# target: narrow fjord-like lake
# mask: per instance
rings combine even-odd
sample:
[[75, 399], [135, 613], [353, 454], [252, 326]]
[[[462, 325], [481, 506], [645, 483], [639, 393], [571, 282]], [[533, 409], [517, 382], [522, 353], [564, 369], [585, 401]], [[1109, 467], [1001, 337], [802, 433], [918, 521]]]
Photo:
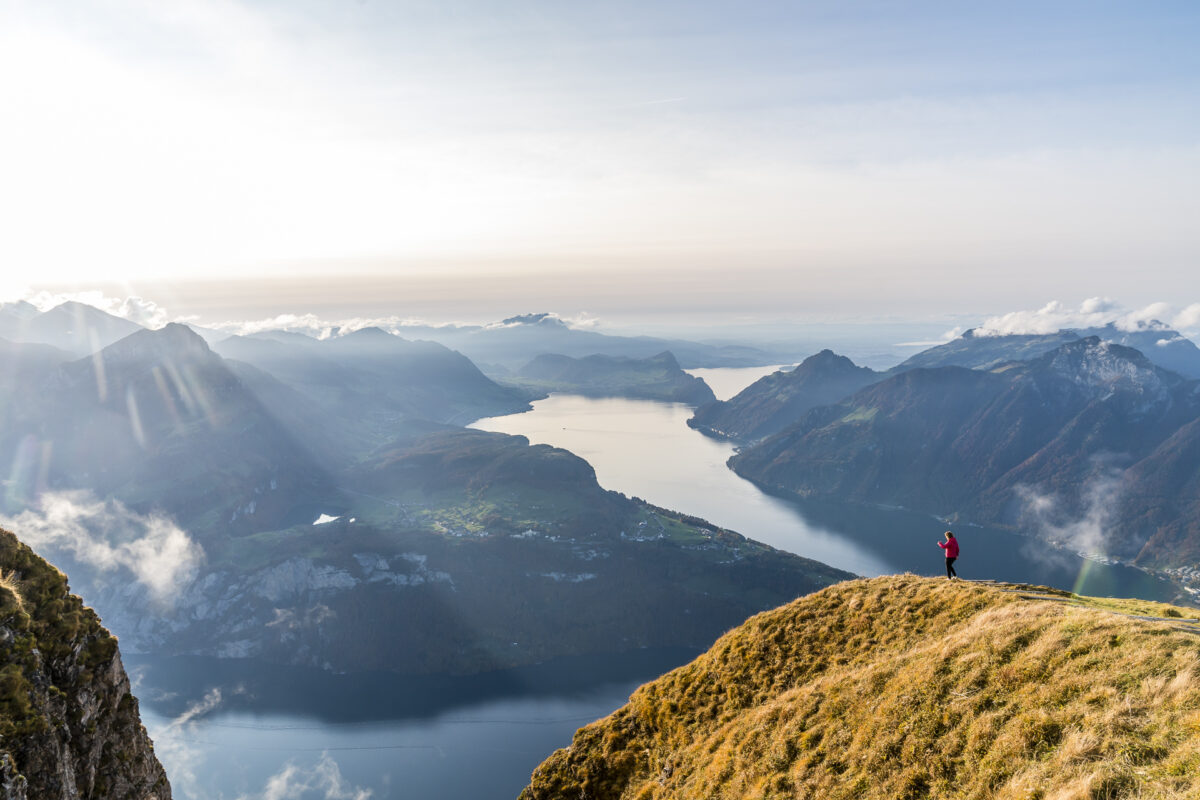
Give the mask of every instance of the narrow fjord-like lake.
[[[525, 784], [532, 769], [554, 749], [569, 744], [574, 729], [621, 706], [636, 686], [692, 658], [692, 652], [648, 651], [601, 659], [567, 659], [542, 666], [468, 678], [403, 680], [389, 675], [346, 676], [207, 659], [128, 659], [147, 724], [179, 798], [202, 800], [358, 800], [390, 798], [512, 799]], [[592, 463], [602, 486], [700, 517], [766, 543], [863, 575], [903, 571], [934, 575], [942, 569], [942, 553], [934, 545], [946, 526], [929, 516], [908, 512], [797, 502], [768, 495], [724, 467], [733, 446], [707, 438], [685, 425], [692, 409], [678, 404], [556, 395], [535, 403], [531, 412], [479, 421], [473, 427], [527, 436], [531, 442], [563, 446]], [[963, 554], [958, 565], [961, 576], [1048, 584], [1092, 594], [1169, 598], [1171, 587], [1133, 568], [1091, 562], [1008, 532], [960, 526]], [[704, 371], [719, 395], [726, 397], [769, 370]]]

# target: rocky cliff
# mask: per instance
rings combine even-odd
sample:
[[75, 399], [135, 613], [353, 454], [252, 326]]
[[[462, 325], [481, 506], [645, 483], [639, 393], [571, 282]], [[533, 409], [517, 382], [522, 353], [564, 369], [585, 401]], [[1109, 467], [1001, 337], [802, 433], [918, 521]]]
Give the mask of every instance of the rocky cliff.
[[6, 531], [0, 531], [0, 800], [170, 800], [170, 785], [139, 717], [138, 707], [118, 653], [117, 642], [101, 625], [95, 613], [69, 592], [66, 577]]

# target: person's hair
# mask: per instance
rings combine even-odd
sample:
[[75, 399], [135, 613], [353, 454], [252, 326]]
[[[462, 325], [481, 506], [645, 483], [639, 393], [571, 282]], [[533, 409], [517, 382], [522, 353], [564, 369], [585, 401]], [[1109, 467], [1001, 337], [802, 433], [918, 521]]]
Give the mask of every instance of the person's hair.
[[947, 531], [946, 530], [945, 535], [951, 538], [955, 538], [955, 536], [952, 531]]

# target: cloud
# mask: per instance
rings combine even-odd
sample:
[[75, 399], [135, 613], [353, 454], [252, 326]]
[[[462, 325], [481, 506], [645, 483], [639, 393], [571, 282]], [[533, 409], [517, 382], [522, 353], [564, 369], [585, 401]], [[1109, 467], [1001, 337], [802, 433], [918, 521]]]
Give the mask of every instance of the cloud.
[[0, 517], [0, 524], [12, 530], [32, 548], [53, 558], [55, 553], [67, 554], [101, 572], [125, 571], [147, 588], [155, 601], [168, 604], [173, 596], [194, 578], [205, 556], [202, 548], [168, 518], [158, 514], [142, 515], [130, 510], [117, 500], [100, 501], [87, 491], [44, 492], [36, 506], [12, 517]]
[[109, 296], [98, 290], [89, 290], [80, 292], [58, 293], [43, 291], [25, 295], [24, 299], [43, 312], [69, 301], [85, 304], [151, 329], [160, 328], [172, 321], [187, 321], [192, 318], [173, 316], [164, 308], [153, 301], [134, 295], [121, 298]]
[[327, 753], [323, 753], [311, 768], [304, 768], [291, 761], [268, 780], [260, 793], [239, 795], [238, 800], [368, 800], [373, 794], [372, 790], [353, 785], [342, 776], [339, 766]]
[[939, 340], [919, 341], [899, 342], [894, 346], [903, 347], [920, 347], [925, 348], [938, 346], [946, 344], [962, 335], [965, 329], [959, 325], [945, 332]]
[[[226, 321], [212, 324], [208, 326], [234, 335], [249, 335], [266, 331], [283, 331], [302, 334], [321, 340], [343, 335], [366, 328], [375, 327], [404, 337], [408, 329], [419, 327], [451, 330], [466, 327], [478, 327], [476, 323], [462, 321], [433, 323], [422, 319], [397, 315], [327, 319], [311, 313], [301, 314], [283, 314], [257, 320], [243, 321]], [[586, 312], [571, 316], [564, 316], [554, 313], [535, 314], [512, 318], [506, 321], [491, 323], [483, 326], [490, 329], [519, 326], [542, 320], [558, 321], [573, 329], [595, 329], [601, 325], [600, 319]]]
[[[218, 710], [227, 697], [220, 688], [212, 688], [175, 718], [150, 731], [157, 755], [167, 769], [177, 797], [198, 799], [211, 797], [201, 776], [222, 765], [212, 762], [218, 757], [204, 747], [207, 742], [194, 740], [212, 738], [195, 736], [207, 732], [203, 718]], [[373, 794], [371, 790], [353, 784], [342, 775], [339, 765], [326, 751], [310, 766], [302, 766], [291, 759], [266, 780], [260, 790], [239, 794], [236, 800], [369, 800]], [[234, 695], [243, 694], [245, 690], [240, 686], [231, 690]]]
[[1112, 464], [1112, 456], [1093, 458], [1097, 472], [1084, 483], [1081, 493], [1078, 513], [1072, 514], [1057, 495], [1043, 493], [1030, 486], [1017, 486], [1016, 491], [1021, 504], [1021, 521], [1034, 528], [1040, 536], [1060, 546], [1084, 555], [1106, 554], [1113, 544], [1110, 534], [1110, 523], [1119, 508], [1121, 496], [1121, 470]]
[[1193, 304], [1180, 311], [1170, 304], [1162, 302], [1153, 303], [1138, 309], [1131, 310], [1107, 298], [1096, 297], [1083, 301], [1077, 309], [1053, 300], [1035, 311], [1017, 311], [989, 318], [974, 331], [979, 336], [992, 336], [1026, 334], [1052, 334], [1064, 329], [1103, 327], [1112, 323], [1118, 330], [1129, 332], [1174, 329], [1193, 330], [1200, 326], [1200, 303]]

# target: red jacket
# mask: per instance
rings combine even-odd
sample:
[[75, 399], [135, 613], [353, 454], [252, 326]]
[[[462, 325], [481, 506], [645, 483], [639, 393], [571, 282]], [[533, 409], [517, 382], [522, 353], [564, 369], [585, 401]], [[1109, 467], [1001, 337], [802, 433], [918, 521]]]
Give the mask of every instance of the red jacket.
[[957, 558], [959, 554], [959, 545], [956, 538], [952, 538], [946, 542], [939, 542], [937, 543], [939, 547], [945, 549], [945, 558]]

